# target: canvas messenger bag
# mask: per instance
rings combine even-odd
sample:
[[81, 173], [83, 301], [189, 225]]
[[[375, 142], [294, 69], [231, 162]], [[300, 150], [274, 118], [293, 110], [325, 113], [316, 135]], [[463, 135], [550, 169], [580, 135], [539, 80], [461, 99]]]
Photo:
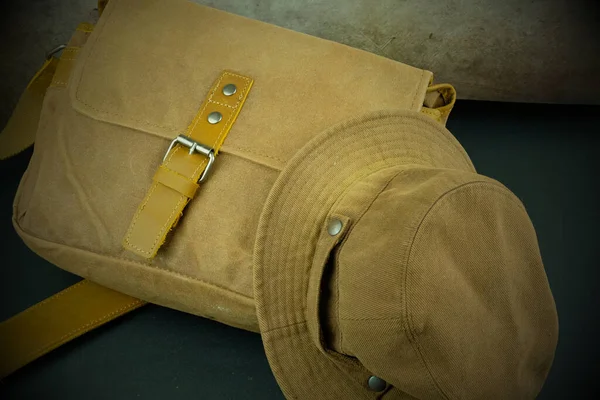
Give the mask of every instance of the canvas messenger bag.
[[1, 377], [78, 335], [149, 302], [187, 312], [261, 334], [269, 362], [287, 398], [533, 398], [539, 392], [553, 360], [558, 328], [555, 306], [544, 271], [533, 227], [519, 199], [500, 183], [477, 174], [465, 151], [444, 126], [457, 96], [449, 84], [433, 84], [433, 73], [349, 47], [180, 0], [112, 0], [100, 3], [101, 16], [96, 25], [81, 24], [60, 56], [50, 58], [30, 83], [0, 139], [3, 158], [23, 149], [35, 138], [35, 150], [14, 200], [13, 227], [35, 253], [85, 280], [0, 324]]

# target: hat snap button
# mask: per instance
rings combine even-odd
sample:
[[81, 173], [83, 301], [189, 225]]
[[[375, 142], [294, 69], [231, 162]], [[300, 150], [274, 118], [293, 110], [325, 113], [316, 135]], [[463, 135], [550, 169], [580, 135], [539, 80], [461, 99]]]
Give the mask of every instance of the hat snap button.
[[327, 230], [330, 236], [335, 236], [341, 232], [343, 226], [342, 222], [338, 219], [337, 218], [333, 218], [329, 223]]
[[373, 391], [379, 392], [384, 390], [387, 386], [387, 382], [384, 380], [374, 375], [368, 379], [368, 384], [369, 388]]

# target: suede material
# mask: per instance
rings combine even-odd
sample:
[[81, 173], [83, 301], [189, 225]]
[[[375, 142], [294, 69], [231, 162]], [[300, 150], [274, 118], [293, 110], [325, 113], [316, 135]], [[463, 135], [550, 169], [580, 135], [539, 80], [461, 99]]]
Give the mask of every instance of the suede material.
[[[316, 135], [330, 125], [373, 110], [390, 109], [420, 110], [432, 73], [341, 45], [181, 1], [113, 0], [80, 53], [65, 87], [51, 87], [47, 92], [40, 119], [34, 153], [15, 200], [14, 225], [30, 248], [60, 267], [108, 287], [145, 300], [214, 319], [236, 327], [257, 331], [252, 278], [252, 256], [259, 216], [272, 185], [289, 158]], [[214, 81], [226, 69], [243, 73], [255, 79], [254, 87], [219, 156], [208, 180], [201, 186], [154, 260], [144, 260], [122, 248], [121, 243], [134, 214], [149, 188], [172, 138], [185, 131]]]

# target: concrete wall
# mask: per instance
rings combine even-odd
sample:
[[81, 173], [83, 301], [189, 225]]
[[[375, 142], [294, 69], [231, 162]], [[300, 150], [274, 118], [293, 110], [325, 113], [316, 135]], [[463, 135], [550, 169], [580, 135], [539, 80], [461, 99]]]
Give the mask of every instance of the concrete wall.
[[[459, 98], [510, 101], [600, 104], [600, 72], [599, 8], [595, 0], [422, 0], [418, 1], [398, 0], [196, 0], [203, 4], [343, 43], [433, 71], [438, 82], [451, 82], [457, 87]], [[66, 42], [78, 22], [85, 20], [96, 5], [96, 0], [3, 0], [0, 16], [0, 33], [3, 40], [0, 62], [0, 123], [5, 121], [28, 80], [42, 63], [45, 52], [58, 44]]]

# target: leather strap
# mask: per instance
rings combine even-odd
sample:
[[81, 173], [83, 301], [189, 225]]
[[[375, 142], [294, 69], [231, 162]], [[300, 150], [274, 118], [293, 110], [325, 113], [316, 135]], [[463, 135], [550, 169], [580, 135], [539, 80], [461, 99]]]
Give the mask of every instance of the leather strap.
[[443, 125], [445, 125], [448, 119], [450, 113], [453, 108], [456, 101], [456, 92], [453, 86], [449, 84], [438, 84], [428, 86], [423, 106], [421, 110], [422, 113], [432, 118]]
[[59, 64], [55, 73], [52, 80], [51, 87], [67, 87], [68, 80], [78, 55], [79, 51], [79, 47], [69, 46], [63, 50], [61, 55]]
[[57, 58], [51, 57], [44, 64], [31, 80], [26, 89], [21, 96], [12, 114], [5, 127], [0, 135], [0, 160], [8, 158], [21, 152], [33, 144], [34, 142], [42, 106], [46, 91], [50, 84], [59, 62]]
[[[153, 183], [134, 216], [123, 242], [125, 248], [145, 258], [153, 258], [165, 240], [168, 233], [174, 226], [182, 214], [183, 210], [200, 186], [198, 182], [205, 172], [209, 159], [206, 155], [195, 152], [190, 153], [190, 148], [178, 142], [171, 147], [158, 171], [154, 176]], [[216, 155], [238, 115], [247, 97], [253, 83], [252, 79], [232, 72], [224, 71], [210, 90], [206, 99], [186, 131], [184, 141], [190, 139], [208, 149], [212, 149]]]
[[87, 23], [80, 23], [69, 41], [68, 45], [62, 52], [58, 66], [52, 80], [51, 87], [66, 87], [73, 68], [77, 59], [80, 50], [86, 42], [94, 27], [94, 25]]
[[[9, 319], [0, 323], [0, 378], [3, 378], [28, 363], [76, 337], [145, 304], [142, 300], [136, 299], [85, 280], [74, 285]], [[93, 24], [81, 23], [60, 58], [50, 57], [32, 79], [20, 99], [10, 119], [0, 136], [0, 159], [5, 159], [18, 153], [33, 144], [46, 90], [50, 87], [62, 87], [66, 85], [80, 47], [84, 44], [93, 28]]]
[[93, 25], [88, 23], [80, 23], [69, 42], [69, 46], [64, 49], [60, 59], [50, 56], [34, 76], [21, 96], [9, 120], [0, 135], [0, 160], [8, 158], [21, 152], [33, 144], [35, 139], [37, 128], [46, 91], [50, 87], [65, 87], [74, 64], [80, 47], [84, 45], [89, 35], [93, 29]]
[[109, 289], [86, 280], [84, 280], [37, 304], [9, 319], [0, 323], [0, 378], [3, 378], [23, 366], [67, 342], [101, 325], [145, 304], [143, 301]]

